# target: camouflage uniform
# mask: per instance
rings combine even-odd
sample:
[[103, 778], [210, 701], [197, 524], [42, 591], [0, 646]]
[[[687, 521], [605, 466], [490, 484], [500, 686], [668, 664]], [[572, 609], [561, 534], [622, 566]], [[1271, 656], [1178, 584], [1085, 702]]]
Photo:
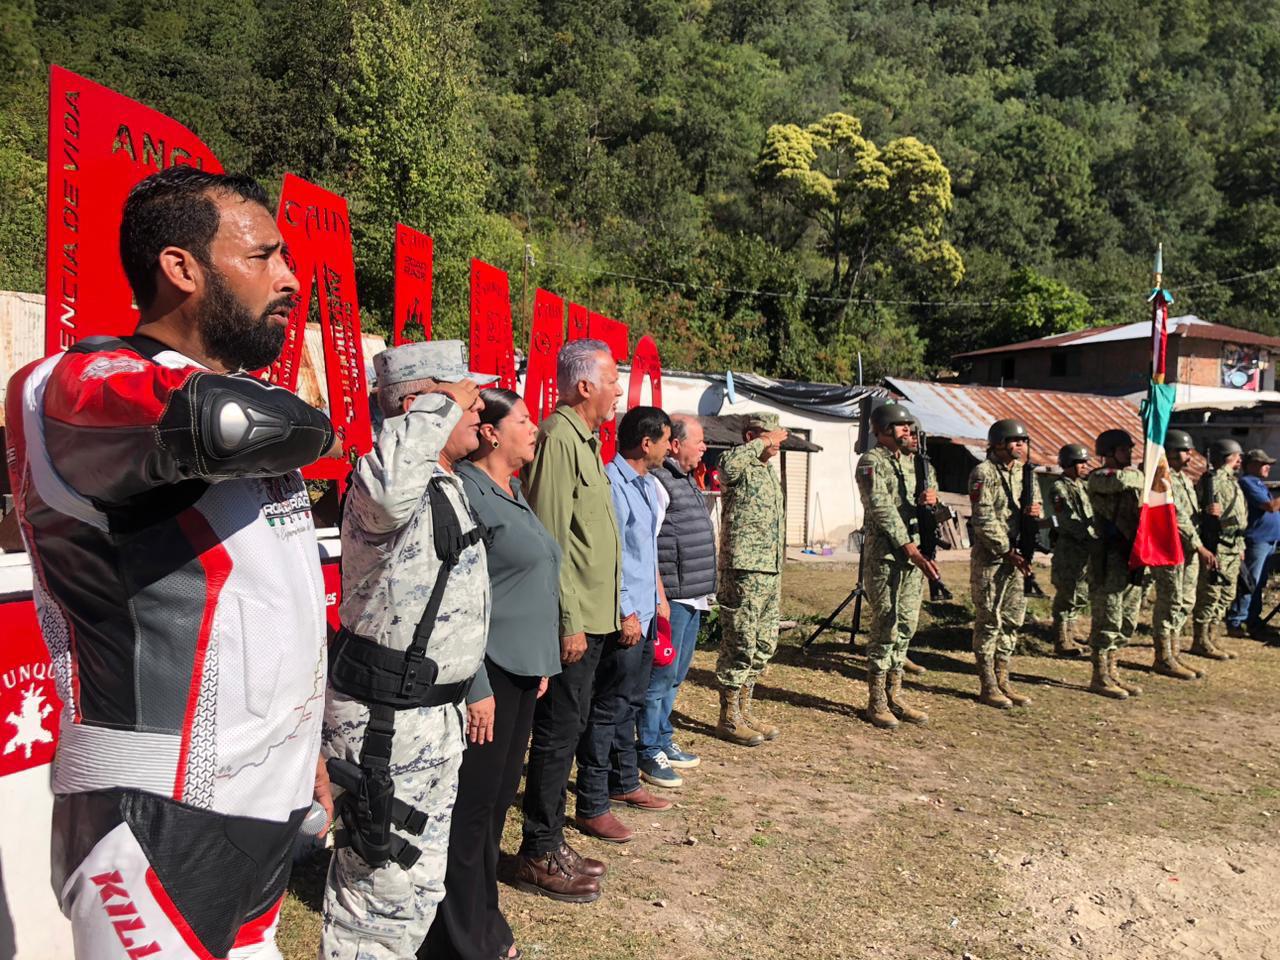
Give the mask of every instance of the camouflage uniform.
[[[1025, 615], [1024, 577], [1005, 555], [1016, 545], [1020, 528], [1024, 464], [1015, 460], [1004, 466], [989, 458], [973, 468], [968, 481], [972, 508], [971, 589], [975, 610], [973, 649], [980, 657], [1010, 657], [1016, 645], [1016, 631], [1022, 626]], [[1039, 485], [1032, 484], [1032, 503], [1041, 504]]]
[[1089, 475], [1087, 486], [1101, 540], [1091, 557], [1089, 579], [1093, 622], [1090, 637], [1091, 648], [1107, 654], [1127, 644], [1136, 627], [1143, 591], [1141, 583], [1131, 583], [1129, 559], [1137, 529], [1144, 478], [1141, 472], [1133, 468], [1099, 468]]
[[1200, 569], [1192, 618], [1195, 624], [1217, 624], [1222, 621], [1235, 595], [1244, 546], [1244, 533], [1247, 523], [1247, 502], [1240, 488], [1235, 472], [1227, 468], [1218, 468], [1203, 476], [1199, 486], [1201, 517], [1202, 522], [1209, 506], [1215, 502], [1221, 506], [1220, 534], [1216, 552], [1221, 577], [1217, 578], [1207, 569]]
[[1152, 626], [1153, 635], [1157, 638], [1167, 636], [1175, 639], [1182, 631], [1193, 604], [1199, 568], [1198, 549], [1203, 545], [1196, 528], [1200, 518], [1193, 488], [1185, 473], [1171, 470], [1172, 495], [1184, 557], [1184, 565], [1151, 568], [1155, 591]]
[[721, 544], [718, 594], [722, 640], [716, 667], [717, 682], [725, 689], [739, 689], [761, 675], [777, 648], [781, 575], [784, 561], [785, 521], [782, 490], [777, 470], [759, 458], [766, 447], [765, 439], [758, 438], [728, 450], [719, 461], [722, 488]]
[[1055, 590], [1052, 609], [1055, 630], [1060, 624], [1070, 627], [1088, 605], [1088, 588], [1087, 569], [1090, 552], [1097, 541], [1092, 508], [1087, 492], [1085, 480], [1063, 476], [1055, 480], [1052, 487], [1053, 506], [1057, 521], [1057, 537], [1052, 556], [1051, 577]]
[[[433, 537], [426, 479], [437, 477], [465, 532], [475, 526], [460, 479], [439, 467], [438, 457], [462, 411], [443, 394], [418, 395], [407, 415], [386, 420], [374, 447], [356, 466], [345, 508], [342, 531], [344, 596], [340, 617], [348, 630], [400, 651], [409, 648], [440, 568]], [[371, 960], [413, 959], [443, 897], [450, 824], [464, 745], [465, 715], [460, 704], [396, 712], [391, 767], [396, 796], [430, 818], [421, 837], [404, 837], [421, 851], [421, 858], [407, 871], [393, 861], [374, 870], [349, 847], [339, 846], [330, 865], [324, 898], [321, 958]], [[482, 670], [490, 609], [489, 579], [483, 542], [468, 547], [451, 573], [428, 645], [428, 656], [439, 664], [439, 684], [460, 682]], [[359, 761], [369, 708], [330, 689], [323, 724], [323, 755]]]
[[878, 445], [862, 456], [858, 464], [857, 479], [864, 514], [863, 577], [866, 605], [871, 618], [867, 652], [868, 662], [881, 671], [900, 669], [905, 660], [909, 643], [915, 632], [923, 595], [924, 575], [901, 551], [906, 543], [920, 544], [915, 515], [915, 476], [912, 455], [895, 453]]

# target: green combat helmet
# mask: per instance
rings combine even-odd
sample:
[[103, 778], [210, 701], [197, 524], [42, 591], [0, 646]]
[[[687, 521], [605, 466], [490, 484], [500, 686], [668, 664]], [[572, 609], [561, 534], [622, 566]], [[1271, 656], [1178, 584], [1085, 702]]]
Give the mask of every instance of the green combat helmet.
[[1060, 449], [1058, 456], [1058, 464], [1064, 469], [1075, 463], [1088, 462], [1089, 456], [1086, 447], [1080, 444], [1067, 444]]
[[1243, 454], [1243, 449], [1237, 441], [1231, 438], [1221, 438], [1213, 442], [1210, 447], [1209, 452], [1211, 463], [1215, 466], [1221, 466], [1231, 456], [1237, 454]]
[[989, 429], [987, 439], [989, 445], [994, 446], [1018, 440], [1031, 441], [1028, 432], [1023, 423], [1015, 419], [1008, 418], [995, 421]]
[[1164, 445], [1166, 451], [1191, 451], [1195, 449], [1194, 443], [1191, 437], [1187, 432], [1176, 429], [1169, 429], [1166, 433]]
[[912, 424], [916, 422], [911, 412], [902, 404], [891, 402], [877, 407], [871, 412], [870, 421], [873, 432], [878, 435], [893, 426], [903, 424]]
[[1104, 457], [1111, 456], [1118, 447], [1134, 447], [1135, 443], [1132, 437], [1127, 431], [1120, 429], [1108, 429], [1097, 436], [1095, 444], [1095, 451], [1097, 455]]

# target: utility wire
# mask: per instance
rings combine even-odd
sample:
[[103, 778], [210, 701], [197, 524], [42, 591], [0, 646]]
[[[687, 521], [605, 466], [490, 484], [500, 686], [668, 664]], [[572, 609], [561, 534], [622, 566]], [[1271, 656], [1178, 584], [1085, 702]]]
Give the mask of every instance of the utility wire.
[[[756, 297], [805, 300], [827, 303], [853, 303], [867, 305], [942, 307], [993, 307], [1013, 305], [1023, 301], [1000, 298], [988, 300], [946, 300], [890, 299], [867, 297], [835, 297], [801, 293], [738, 288], [729, 286], [696, 284], [588, 267], [542, 258], [540, 264], [559, 268], [593, 278], [610, 278], [661, 286], [680, 291], [710, 291]], [[1198, 289], [1210, 286], [1225, 285], [1280, 271], [1280, 264], [1260, 270], [1223, 278], [1218, 278], [1181, 285], [1180, 290]], [[1093, 304], [1135, 301], [1146, 296], [1144, 293], [1087, 297], [1043, 301], [1048, 304], [1065, 305], [1077, 303], [1081, 300]]]

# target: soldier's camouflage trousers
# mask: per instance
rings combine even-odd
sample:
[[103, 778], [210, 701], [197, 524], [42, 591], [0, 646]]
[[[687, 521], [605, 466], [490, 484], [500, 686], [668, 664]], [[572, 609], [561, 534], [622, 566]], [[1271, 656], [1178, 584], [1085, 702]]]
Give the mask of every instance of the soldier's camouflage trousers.
[[1192, 618], [1195, 623], [1218, 623], [1222, 622], [1231, 603], [1235, 597], [1243, 550], [1243, 541], [1222, 546], [1216, 552], [1222, 578], [1215, 578], [1209, 569], [1202, 569], [1197, 582], [1195, 601]]
[[925, 581], [923, 574], [916, 566], [889, 553], [878, 557], [867, 556], [864, 572], [865, 601], [869, 619], [867, 658], [881, 672], [901, 667], [906, 657], [910, 641], [916, 632]]
[[721, 633], [721, 644], [716, 666], [717, 681], [723, 688], [736, 689], [759, 676], [772, 658], [777, 649], [781, 574], [722, 568], [718, 593]]
[[975, 558], [971, 563], [971, 591], [975, 609], [973, 640], [973, 651], [986, 657], [994, 655], [1011, 656], [1015, 651], [1017, 630], [1022, 626], [1025, 616], [1025, 602], [1023, 576], [1009, 561], [983, 562]]
[[1155, 637], [1176, 637], [1180, 635], [1194, 604], [1199, 570], [1199, 556], [1192, 552], [1182, 567], [1154, 567], [1150, 571], [1155, 588], [1155, 598], [1152, 617], [1152, 632]]
[[[429, 820], [421, 836], [401, 835], [420, 850], [421, 856], [408, 871], [393, 862], [375, 870], [347, 846], [337, 848], [330, 863], [324, 897], [320, 957], [324, 960], [413, 960], [435, 917], [437, 907], [443, 899], [451, 819], [458, 788], [458, 774], [462, 758], [457, 741], [462, 735], [456, 721], [447, 730], [448, 743], [423, 743], [420, 755], [426, 761], [414, 763], [412, 769], [393, 763], [391, 769], [397, 798], [426, 813]], [[406, 711], [397, 715], [395, 737], [413, 736], [412, 725], [403, 721]]]
[[1064, 537], [1059, 539], [1052, 556], [1051, 571], [1051, 581], [1055, 589], [1052, 605], [1053, 623], [1072, 623], [1087, 609], [1089, 592], [1087, 572], [1089, 555], [1085, 546]]
[[1091, 647], [1103, 651], [1119, 649], [1128, 643], [1135, 630], [1145, 587], [1140, 584], [1130, 584], [1127, 552], [1111, 549], [1101, 549], [1090, 564], [1090, 602], [1092, 610]]

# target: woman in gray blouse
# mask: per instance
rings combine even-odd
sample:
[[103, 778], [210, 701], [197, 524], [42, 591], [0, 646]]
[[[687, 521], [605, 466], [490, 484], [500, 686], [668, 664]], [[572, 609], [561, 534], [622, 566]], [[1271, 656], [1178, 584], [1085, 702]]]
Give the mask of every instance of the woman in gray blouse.
[[495, 711], [492, 741], [470, 743], [464, 755], [451, 828], [444, 898], [420, 956], [489, 960], [519, 956], [511, 929], [498, 907], [497, 865], [504, 820], [518, 788], [537, 698], [545, 691], [549, 676], [560, 671], [559, 592], [560, 549], [525, 502], [516, 473], [533, 459], [537, 429], [524, 402], [512, 391], [490, 387], [480, 392], [485, 405], [479, 428], [480, 445], [469, 461], [456, 465], [471, 507], [492, 536], [487, 557], [492, 590], [492, 613], [485, 660], [490, 689], [472, 689], [468, 700], [494, 695]]

